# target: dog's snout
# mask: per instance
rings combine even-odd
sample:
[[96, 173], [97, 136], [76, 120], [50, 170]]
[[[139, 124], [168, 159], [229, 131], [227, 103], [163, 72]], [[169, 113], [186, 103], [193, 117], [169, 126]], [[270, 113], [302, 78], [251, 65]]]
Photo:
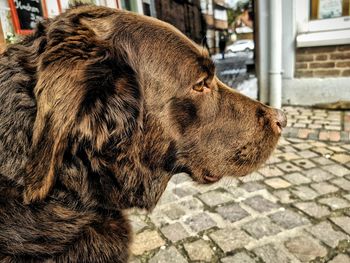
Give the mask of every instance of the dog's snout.
[[286, 115], [282, 110], [276, 109], [275, 108], [274, 124], [276, 129], [278, 133], [281, 133], [282, 129], [287, 126], [287, 119]]

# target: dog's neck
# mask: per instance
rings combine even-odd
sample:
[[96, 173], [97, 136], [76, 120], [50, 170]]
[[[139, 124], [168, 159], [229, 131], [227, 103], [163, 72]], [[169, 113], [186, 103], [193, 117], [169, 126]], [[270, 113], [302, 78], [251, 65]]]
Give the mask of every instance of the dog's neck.
[[138, 130], [117, 147], [106, 148], [108, 152], [102, 153], [103, 156], [110, 156], [101, 160], [101, 155], [97, 156], [86, 150], [77, 151], [74, 155], [67, 157], [71, 159], [72, 165], [78, 166], [74, 170], [77, 174], [67, 176], [67, 171], [63, 170], [74, 171], [68, 167], [64, 167], [59, 181], [64, 184], [65, 189], [79, 195], [80, 200], [86, 205], [99, 207], [112, 210], [117, 209], [117, 210], [135, 207], [151, 210], [158, 202], [176, 168], [176, 145], [163, 131], [155, 118], [150, 115], [144, 118], [142, 129]]

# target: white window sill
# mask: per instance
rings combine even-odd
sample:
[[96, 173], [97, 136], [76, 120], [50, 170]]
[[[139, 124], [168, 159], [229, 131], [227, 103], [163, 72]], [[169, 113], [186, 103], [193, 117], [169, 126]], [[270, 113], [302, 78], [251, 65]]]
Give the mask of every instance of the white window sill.
[[350, 28], [345, 30], [326, 31], [320, 32], [316, 32], [302, 33], [297, 36], [296, 41], [297, 47], [307, 47], [322, 46], [337, 45], [350, 44]]

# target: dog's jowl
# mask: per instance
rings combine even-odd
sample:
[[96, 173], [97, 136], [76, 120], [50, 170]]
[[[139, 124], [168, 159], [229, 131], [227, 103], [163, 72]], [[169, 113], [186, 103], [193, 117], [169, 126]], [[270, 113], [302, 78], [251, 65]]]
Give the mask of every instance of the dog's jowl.
[[274, 149], [286, 121], [283, 113], [248, 98], [225, 86], [215, 75], [215, 67], [206, 53], [172, 26], [158, 20], [126, 12], [99, 7], [81, 6], [70, 10], [53, 19], [41, 21], [34, 32], [19, 43], [9, 46], [0, 59], [0, 262], [127, 262], [130, 239], [130, 226], [123, 213], [124, 209], [135, 207], [151, 210], [155, 206], [172, 175], [185, 170], [198, 183], [212, 183], [225, 176], [242, 176], [251, 172], [264, 162]]

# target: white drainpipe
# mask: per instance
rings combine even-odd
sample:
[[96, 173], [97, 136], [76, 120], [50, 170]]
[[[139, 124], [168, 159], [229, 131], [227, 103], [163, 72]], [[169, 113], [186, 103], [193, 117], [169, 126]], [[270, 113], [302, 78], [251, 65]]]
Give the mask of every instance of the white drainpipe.
[[282, 0], [271, 0], [270, 3], [270, 65], [269, 75], [270, 83], [270, 106], [277, 108], [281, 108], [282, 104]]

